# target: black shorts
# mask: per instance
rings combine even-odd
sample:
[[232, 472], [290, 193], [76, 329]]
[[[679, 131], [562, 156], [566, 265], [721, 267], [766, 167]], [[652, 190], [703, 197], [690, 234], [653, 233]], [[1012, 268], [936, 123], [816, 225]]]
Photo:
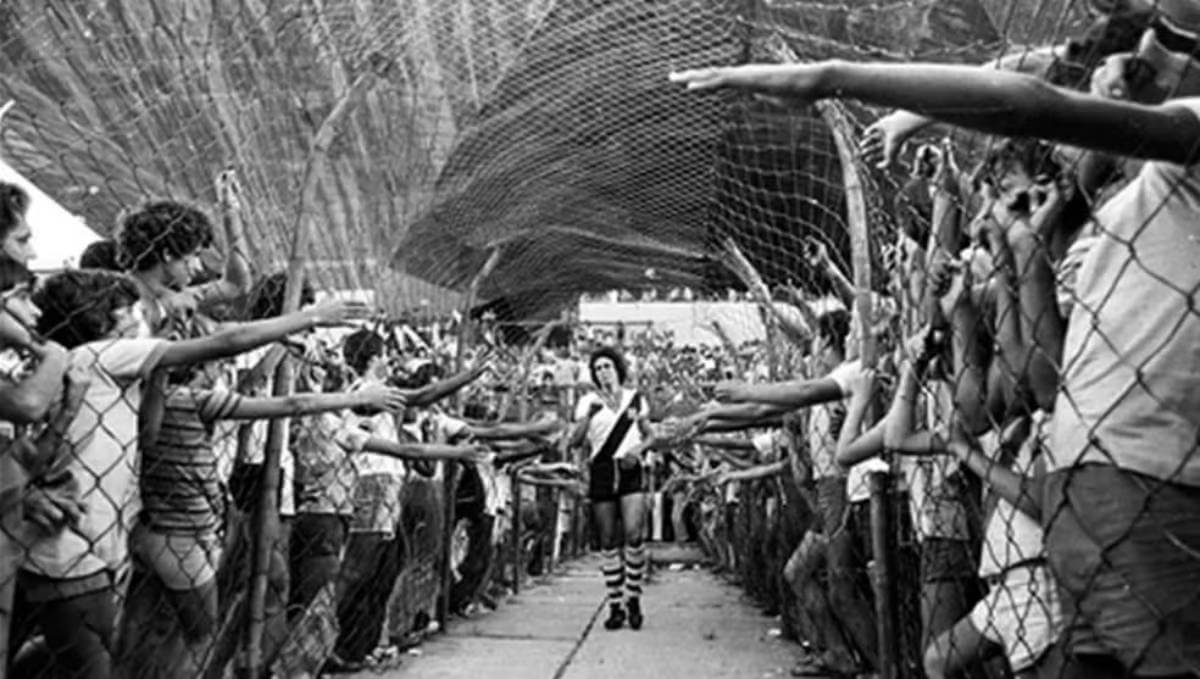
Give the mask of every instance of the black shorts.
[[603, 459], [597, 458], [590, 463], [588, 498], [593, 502], [614, 501], [624, 496], [646, 492], [646, 486], [641, 463], [629, 468], [623, 468], [609, 456]]

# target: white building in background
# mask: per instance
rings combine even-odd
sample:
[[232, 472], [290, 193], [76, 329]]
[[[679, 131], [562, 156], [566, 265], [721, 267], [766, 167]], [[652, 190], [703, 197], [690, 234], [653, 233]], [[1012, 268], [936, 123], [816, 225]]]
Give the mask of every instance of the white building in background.
[[[766, 339], [766, 329], [757, 305], [751, 302], [708, 301], [680, 302], [592, 301], [582, 300], [579, 305], [578, 317], [581, 323], [610, 327], [622, 322], [633, 334], [650, 327], [659, 332], [670, 331], [678, 346], [719, 345], [721, 341], [711, 325], [717, 321], [733, 343], [738, 344], [748, 341]], [[813, 302], [814, 311], [819, 314], [843, 306], [832, 298], [821, 298]], [[790, 304], [775, 303], [786, 318], [801, 319], [800, 312]]]
[[101, 240], [101, 236], [88, 227], [82, 218], [71, 213], [9, 165], [6, 161], [0, 158], [0, 180], [21, 186], [30, 195], [30, 206], [26, 217], [32, 232], [32, 244], [36, 257], [30, 264], [30, 269], [36, 272], [54, 271], [77, 266], [79, 257], [85, 248], [92, 243]]

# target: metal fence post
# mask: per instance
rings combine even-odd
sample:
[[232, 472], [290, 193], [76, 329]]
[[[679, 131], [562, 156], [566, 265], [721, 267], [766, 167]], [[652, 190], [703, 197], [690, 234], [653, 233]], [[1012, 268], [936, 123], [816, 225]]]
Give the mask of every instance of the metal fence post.
[[567, 532], [563, 522], [564, 508], [564, 497], [561, 489], [555, 487], [552, 491], [554, 511], [552, 524], [550, 528], [552, 542], [547, 570], [547, 574], [553, 574], [557, 563], [561, 557], [561, 543], [565, 538]]
[[521, 549], [521, 523], [522, 519], [521, 502], [521, 486], [518, 480], [518, 475], [515, 470], [511, 472], [512, 486], [512, 522], [510, 551], [513, 570], [513, 593], [519, 593], [522, 567]]
[[444, 489], [443, 508], [444, 520], [443, 524], [442, 549], [439, 578], [440, 584], [440, 594], [438, 602], [437, 616], [440, 629], [444, 631], [450, 612], [450, 603], [452, 584], [452, 573], [451, 562], [453, 550], [453, 537], [455, 533], [455, 517], [458, 464], [448, 460], [440, 462], [443, 466], [443, 485]]
[[891, 540], [894, 523], [891, 516], [890, 474], [886, 472], [871, 472], [868, 477], [870, 492], [870, 505], [873, 559], [872, 580], [874, 590], [879, 651], [879, 679], [892, 679], [896, 677], [899, 660], [898, 645], [898, 621], [896, 617], [895, 560]]

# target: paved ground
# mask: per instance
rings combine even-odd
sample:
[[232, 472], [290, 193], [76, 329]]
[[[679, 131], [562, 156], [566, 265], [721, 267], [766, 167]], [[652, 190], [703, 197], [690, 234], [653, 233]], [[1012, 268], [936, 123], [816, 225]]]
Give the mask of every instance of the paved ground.
[[565, 565], [556, 574], [504, 601], [498, 609], [471, 620], [452, 620], [446, 633], [426, 641], [415, 653], [405, 654], [399, 667], [383, 673], [363, 673], [358, 678], [452, 679], [484, 677], [491, 679], [639, 679], [660, 678], [700, 679], [786, 677], [798, 647], [778, 638], [778, 620], [765, 616], [742, 596], [740, 591], [698, 565], [682, 571], [659, 567], [644, 596], [645, 627], [637, 633], [627, 628], [616, 632], [605, 631], [598, 560], [593, 555]]

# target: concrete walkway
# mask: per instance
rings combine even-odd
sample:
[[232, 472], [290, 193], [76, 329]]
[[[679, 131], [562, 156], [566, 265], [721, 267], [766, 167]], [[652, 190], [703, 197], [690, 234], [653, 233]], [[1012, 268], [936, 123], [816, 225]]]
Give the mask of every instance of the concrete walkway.
[[[461, 679], [483, 677], [491, 679], [640, 679], [661, 678], [700, 679], [786, 677], [799, 647], [778, 638], [778, 620], [763, 615], [738, 590], [697, 564], [678, 571], [660, 565], [644, 594], [645, 627], [637, 633], [627, 628], [614, 632], [603, 629], [605, 614], [598, 558], [594, 555], [563, 565], [558, 572], [503, 602], [498, 609], [471, 620], [457, 619], [449, 623], [447, 633], [435, 636], [401, 659], [400, 666], [382, 673], [365, 673], [357, 676], [415, 679]], [[658, 550], [657, 559], [672, 558]]]

